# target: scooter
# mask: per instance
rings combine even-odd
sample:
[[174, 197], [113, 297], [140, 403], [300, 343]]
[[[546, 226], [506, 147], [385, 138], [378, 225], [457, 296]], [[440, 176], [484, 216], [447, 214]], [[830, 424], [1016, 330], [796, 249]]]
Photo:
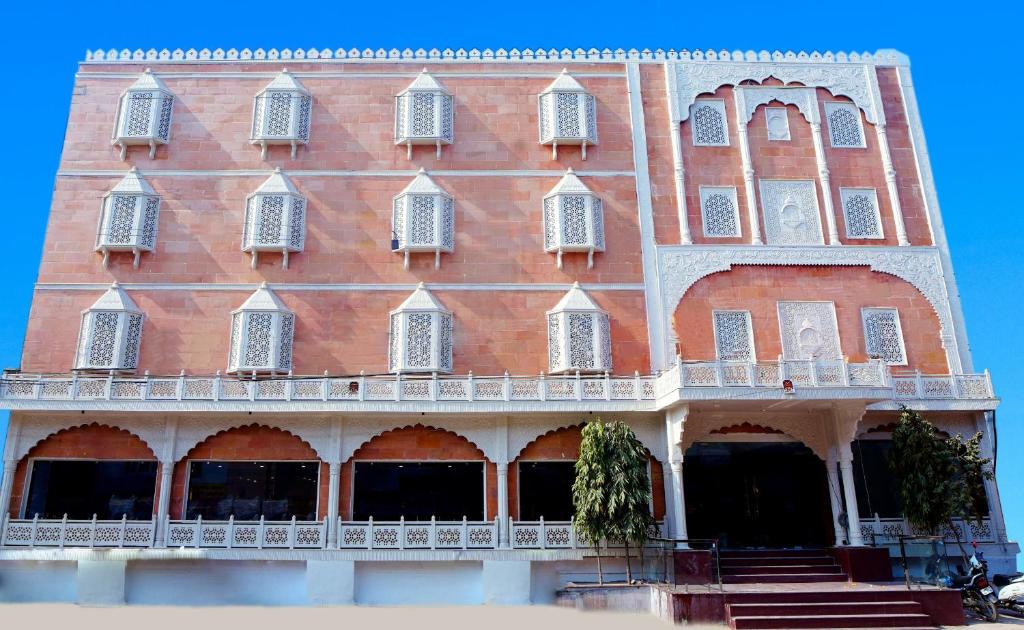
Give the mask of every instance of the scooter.
[[1017, 616], [1024, 616], [1024, 574], [1018, 573], [1008, 575], [1004, 574], [996, 574], [992, 576], [992, 582], [994, 586], [998, 588], [997, 599], [998, 597], [998, 607]]
[[994, 589], [987, 577], [987, 565], [982, 552], [976, 552], [969, 558], [970, 568], [967, 575], [951, 575], [952, 586], [960, 590], [964, 608], [976, 613], [986, 621], [993, 623], [998, 620], [998, 599]]

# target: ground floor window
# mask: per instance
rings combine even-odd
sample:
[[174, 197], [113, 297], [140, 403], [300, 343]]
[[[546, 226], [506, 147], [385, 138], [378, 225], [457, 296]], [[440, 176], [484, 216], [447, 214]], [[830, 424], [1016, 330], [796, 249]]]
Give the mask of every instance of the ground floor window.
[[24, 513], [26, 518], [35, 517], [57, 519], [67, 515], [69, 519], [91, 519], [94, 515], [101, 520], [120, 519], [124, 516], [132, 520], [147, 520], [152, 518], [157, 468], [156, 462], [138, 461], [36, 460], [32, 461], [29, 491]]
[[434, 518], [444, 521], [462, 520], [463, 516], [472, 521], [485, 520], [484, 506], [484, 462], [354, 462], [353, 518], [359, 522], [371, 518], [384, 521], [401, 519], [424, 521]]
[[572, 486], [575, 479], [575, 461], [528, 461], [518, 463], [519, 518], [526, 521], [536, 521], [542, 517], [548, 521], [569, 521], [574, 513]]
[[258, 520], [261, 516], [266, 520], [290, 520], [293, 516], [299, 520], [316, 520], [319, 468], [319, 462], [286, 462], [192, 461], [189, 465], [188, 493], [186, 515], [188, 519], [202, 518], [212, 520], [226, 520], [233, 515], [236, 520]]
[[877, 514], [881, 518], [902, 518], [902, 512], [897, 480], [890, 467], [889, 459], [892, 446], [891, 440], [854, 440], [852, 449], [853, 453], [854, 481], [858, 505], [859, 516], [863, 519], [872, 518]]

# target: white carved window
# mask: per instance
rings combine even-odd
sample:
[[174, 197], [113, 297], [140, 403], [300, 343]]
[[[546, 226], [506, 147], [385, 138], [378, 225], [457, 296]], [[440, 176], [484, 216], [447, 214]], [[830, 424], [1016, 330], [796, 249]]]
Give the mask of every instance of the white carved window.
[[571, 167], [556, 186], [543, 199], [543, 221], [545, 252], [556, 253], [557, 266], [562, 269], [562, 254], [568, 252], [588, 253], [588, 268], [592, 268], [594, 252], [605, 252], [605, 233], [603, 217], [603, 203], [575, 174]]
[[694, 146], [728, 146], [729, 144], [726, 108], [724, 100], [716, 99], [698, 99], [690, 107], [690, 119]]
[[292, 369], [292, 360], [295, 317], [263, 282], [259, 289], [238, 309], [232, 313], [232, 320], [228, 371], [232, 373], [274, 373], [287, 372]]
[[142, 145], [150, 146], [150, 158], [154, 158], [157, 144], [166, 144], [169, 140], [174, 97], [158, 78], [147, 68], [143, 75], [123, 93], [120, 99], [115, 127], [112, 136], [112, 144], [120, 148], [121, 160], [126, 159], [127, 146]]
[[847, 237], [853, 239], [883, 239], [883, 232], [876, 191], [872, 189], [850, 188], [841, 188], [840, 193], [846, 228]]
[[841, 359], [842, 355], [834, 304], [830, 302], [778, 302], [778, 309], [783, 355], [786, 360], [796, 360]]
[[832, 147], [841, 148], [865, 148], [864, 134], [861, 122], [860, 112], [856, 104], [841, 102], [826, 102], [824, 105], [831, 143]]
[[586, 146], [598, 144], [596, 117], [596, 99], [584, 89], [564, 68], [560, 76], [539, 95], [540, 144], [552, 147], [552, 158], [557, 159], [557, 145], [581, 145], [582, 158], [586, 159]]
[[862, 313], [866, 349], [869, 357], [880, 359], [890, 365], [907, 365], [906, 353], [898, 311], [893, 308], [863, 308]]
[[441, 146], [453, 143], [454, 115], [454, 99], [450, 92], [424, 69], [420, 75], [405, 89], [396, 96], [395, 145], [407, 145], [408, 159], [412, 158], [412, 145], [436, 145], [437, 158], [441, 158]]
[[99, 370], [132, 371], [137, 369], [144, 315], [115, 282], [102, 297], [88, 309], [82, 313], [75, 368], [79, 370]]
[[389, 372], [396, 373], [437, 372], [450, 373], [453, 368], [453, 316], [421, 283], [416, 290], [398, 309], [390, 313], [388, 360]]
[[774, 245], [824, 245], [815, 184], [813, 181], [795, 180], [760, 180], [759, 185], [766, 234], [768, 243]]
[[717, 359], [725, 361], [755, 361], [754, 345], [750, 312], [741, 310], [714, 310], [713, 314], [714, 334], [716, 345]]
[[161, 199], [133, 167], [127, 176], [104, 196], [97, 234], [95, 250], [103, 253], [103, 265], [107, 268], [110, 252], [130, 252], [134, 254], [134, 267], [138, 268], [141, 252], [153, 251], [157, 232], [160, 203]]
[[254, 97], [251, 143], [261, 146], [263, 159], [265, 159], [268, 145], [282, 144], [291, 146], [291, 157], [295, 159], [297, 146], [307, 144], [309, 140], [312, 99], [310, 93], [285, 69], [269, 84]]
[[283, 256], [283, 268], [288, 268], [289, 254], [302, 251], [304, 247], [305, 230], [306, 198], [299, 193], [279, 168], [256, 191], [247, 197], [245, 212], [242, 243], [242, 251], [252, 254], [252, 267], [256, 269], [259, 252], [280, 252]]
[[440, 267], [441, 253], [451, 253], [454, 249], [454, 199], [435, 183], [422, 168], [416, 178], [400, 193], [393, 199], [392, 218], [392, 250], [403, 253], [405, 269], [409, 268], [410, 254], [417, 252], [430, 252], [435, 254], [435, 269]]
[[720, 187], [700, 186], [701, 208], [705, 237], [741, 237], [741, 232], [736, 187]]
[[765, 112], [766, 124], [769, 141], [789, 141], [791, 138], [787, 108], [783, 107], [766, 107]]
[[611, 372], [612, 366], [609, 317], [607, 313], [600, 309], [580, 287], [578, 283], [574, 283], [573, 287], [547, 316], [549, 363], [549, 373], [582, 372]]

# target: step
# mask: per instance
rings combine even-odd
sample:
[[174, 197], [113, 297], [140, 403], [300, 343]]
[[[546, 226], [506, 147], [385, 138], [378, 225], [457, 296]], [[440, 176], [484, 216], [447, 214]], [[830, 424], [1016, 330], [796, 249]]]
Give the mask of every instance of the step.
[[731, 617], [728, 626], [736, 630], [757, 629], [833, 628], [889, 628], [896, 627], [935, 628], [929, 616], [922, 613], [915, 614], [875, 614], [853, 615], [816, 615], [794, 616], [763, 616]]
[[764, 603], [727, 604], [729, 616], [744, 617], [777, 616], [853, 615], [906, 614], [919, 614], [923, 612], [921, 605], [915, 601], [879, 602], [847, 602], [841, 601], [823, 602]]
[[819, 591], [759, 592], [736, 592], [728, 594], [728, 603], [733, 604], [781, 604], [794, 603], [798, 604], [842, 602], [846, 603], [867, 602], [902, 602], [907, 601], [907, 592], [902, 590], [823, 590]]
[[774, 574], [723, 574], [721, 578], [723, 583], [730, 584], [786, 583], [807, 583], [830, 582], [845, 582], [849, 579], [845, 573], [819, 573], [797, 574], [776, 573]]
[[768, 564], [776, 566], [787, 565], [832, 565], [836, 563], [834, 558], [826, 555], [814, 556], [776, 556], [738, 556], [722, 557], [720, 560], [720, 566], [724, 567], [731, 566], [747, 566], [757, 564]]
[[763, 564], [732, 566], [722, 566], [721, 571], [722, 575], [742, 574], [802, 574], [825, 573], [842, 573], [842, 568], [838, 565], [833, 563], [828, 565], [783, 565]]
[[721, 558], [750, 557], [787, 557], [828, 556], [829, 554], [826, 550], [820, 549], [731, 549], [727, 550], [720, 550], [719, 554]]

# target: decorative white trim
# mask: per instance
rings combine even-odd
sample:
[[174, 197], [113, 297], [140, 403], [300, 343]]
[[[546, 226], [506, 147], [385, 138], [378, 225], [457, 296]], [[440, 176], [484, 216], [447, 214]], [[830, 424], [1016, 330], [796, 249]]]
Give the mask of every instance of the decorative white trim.
[[[192, 170], [180, 169], [147, 169], [144, 174], [148, 177], [268, 177], [275, 171], [264, 169], [215, 170], [201, 169]], [[290, 178], [313, 177], [381, 177], [396, 178], [413, 177], [419, 174], [417, 170], [398, 169], [388, 170], [288, 170]], [[515, 170], [492, 170], [432, 170], [431, 175], [448, 177], [510, 177], [514, 178], [533, 177], [549, 178], [564, 175], [564, 171], [547, 169]], [[60, 170], [57, 177], [120, 177], [126, 174], [123, 170], [100, 169]], [[636, 177], [635, 171], [608, 171], [576, 171], [577, 175], [583, 177]], [[138, 171], [141, 176], [144, 171]]]
[[910, 64], [907, 57], [894, 49], [880, 49], [875, 52], [850, 52], [758, 51], [696, 50], [602, 49], [503, 49], [422, 49], [327, 49], [261, 49], [180, 49], [169, 50], [111, 49], [105, 50], [86, 50], [85, 63], [120, 63], [202, 61], [236, 61], [275, 62], [280, 60], [393, 62], [406, 63], [412, 61], [463, 62], [573, 62], [616, 61], [655, 62], [668, 60], [769, 62], [799, 64], [834, 64], [857, 63], [889, 66]]
[[[901, 278], [919, 290], [929, 302], [938, 316], [950, 370], [954, 373], [962, 373], [957, 340], [953, 333], [955, 329], [939, 250], [931, 247], [903, 247], [898, 249], [881, 247], [837, 247], [659, 246], [659, 269], [662, 287], [663, 307], [663, 324], [666, 330], [679, 303], [691, 286], [704, 277], [731, 269], [733, 265], [804, 265], [867, 266], [873, 271], [885, 273]], [[669, 338], [668, 349], [671, 354], [677, 339]]]
[[817, 98], [815, 89], [806, 87], [762, 86], [740, 86], [735, 88], [737, 108], [737, 116], [742, 117], [741, 122], [749, 122], [759, 106], [775, 101], [796, 106], [808, 123], [820, 122]]
[[[788, 117], [788, 111], [787, 107], [769, 106], [764, 108], [765, 114], [765, 124], [767, 131], [768, 142], [787, 142], [791, 141], [791, 134]], [[777, 119], [782, 122], [780, 129], [773, 129], [772, 123], [773, 119]]]
[[[368, 283], [364, 284], [326, 283], [322, 284], [274, 283], [267, 286], [276, 291], [309, 291], [374, 292], [387, 291], [408, 292], [417, 288], [417, 284], [386, 284]], [[540, 291], [563, 292], [571, 288], [573, 284], [537, 283], [479, 283], [451, 284], [440, 283], [427, 285], [431, 290], [442, 291]], [[129, 283], [119, 285], [126, 290], [197, 291], [238, 291], [251, 292], [259, 288], [260, 284], [208, 283]], [[95, 291], [109, 288], [109, 284], [97, 283], [37, 283], [34, 287], [38, 290], [61, 291]], [[645, 291], [645, 285], [637, 283], [591, 283], [581, 285], [586, 291]]]

